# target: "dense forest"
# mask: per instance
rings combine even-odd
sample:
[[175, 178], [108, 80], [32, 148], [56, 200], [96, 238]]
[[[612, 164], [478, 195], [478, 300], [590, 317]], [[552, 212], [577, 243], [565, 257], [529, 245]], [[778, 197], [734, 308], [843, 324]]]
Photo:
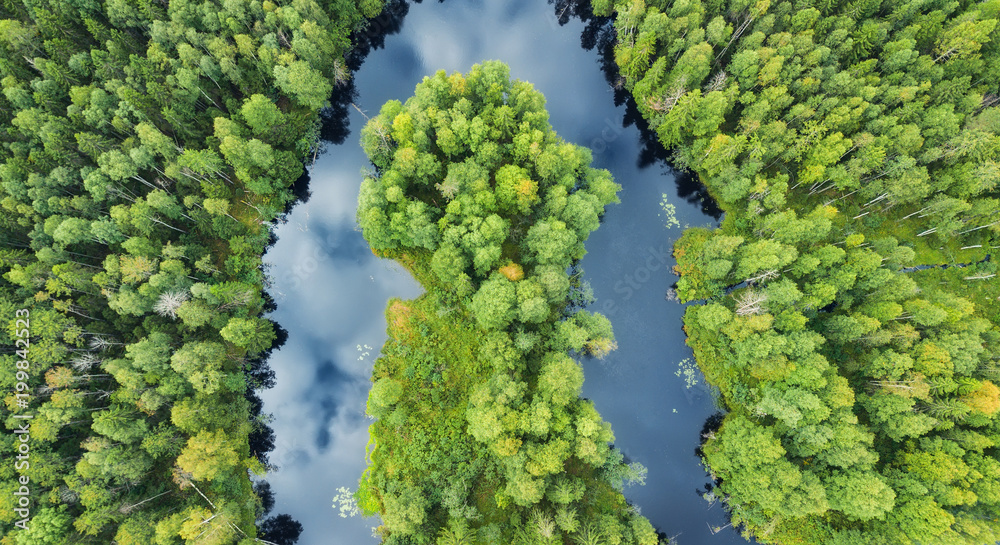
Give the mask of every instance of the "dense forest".
[[1000, 386], [1000, 291], [995, 254], [1000, 245], [1000, 27], [1000, 2], [900, 0], [814, 1], [594, 1], [595, 13], [614, 16], [614, 57], [622, 84], [677, 165], [695, 172], [727, 213], [720, 230], [689, 229], [675, 247], [681, 300], [705, 299], [687, 311], [685, 326], [700, 366], [729, 411], [720, 428], [707, 434], [702, 453], [718, 486], [710, 493], [727, 504], [735, 524], [764, 543], [852, 544], [994, 544], [1000, 537]]
[[[688, 229], [674, 247], [688, 337], [700, 366], [728, 411], [720, 427], [706, 432], [701, 452], [715, 484], [706, 496], [725, 502], [736, 528], [764, 543], [849, 545], [992, 544], [1000, 541], [1000, 294], [996, 257], [1000, 237], [1000, 0], [594, 0], [588, 32], [612, 36], [613, 84], [625, 90], [676, 166], [694, 172], [726, 213], [720, 229]], [[302, 528], [287, 515], [268, 516], [275, 502], [264, 476], [273, 437], [256, 391], [274, 384], [265, 360], [281, 334], [263, 315], [271, 307], [261, 256], [272, 238], [271, 226], [295, 199], [291, 188], [321, 144], [321, 113], [372, 45], [361, 31], [383, 8], [383, 0], [134, 0], [5, 0], [0, 6], [0, 302], [4, 440], [0, 441], [0, 545], [293, 544]], [[591, 300], [576, 263], [619, 189], [609, 172], [591, 168], [591, 151], [561, 140], [549, 123], [544, 96], [493, 60], [460, 73], [426, 77], [407, 102], [389, 101], [361, 132], [361, 144], [375, 168], [364, 174], [356, 219], [374, 252], [402, 263], [427, 291], [414, 301], [390, 300], [386, 313], [389, 338], [374, 366], [367, 410], [372, 417], [369, 464], [355, 496], [363, 513], [382, 516], [378, 533], [386, 544], [658, 544], [662, 538], [621, 492], [645, 474], [614, 448], [611, 427], [581, 395], [583, 358], [600, 358], [616, 348], [610, 321], [584, 309]]]
[[381, 514], [383, 543], [491, 544], [598, 543], [656, 545], [660, 539], [650, 523], [626, 503], [621, 493], [623, 483], [641, 480], [645, 470], [608, 446], [614, 435], [589, 401], [579, 398], [584, 372], [572, 355], [601, 357], [616, 347], [608, 319], [580, 309], [588, 301], [573, 263], [584, 255], [584, 243], [619, 190], [608, 171], [591, 168], [591, 151], [564, 141], [550, 128], [544, 97], [527, 82], [511, 81], [507, 65], [493, 61], [472, 67], [467, 74], [440, 72], [422, 81], [406, 104], [390, 100], [362, 131], [362, 143], [376, 170], [362, 182], [357, 218], [373, 250], [405, 265], [428, 291], [415, 301], [390, 300], [386, 314], [390, 338], [374, 368], [367, 412], [378, 419], [371, 425], [370, 462], [357, 495], [363, 512]]
[[274, 502], [265, 483], [252, 488], [250, 475], [265, 473], [270, 439], [255, 391], [273, 381], [261, 358], [276, 338], [272, 323], [259, 317], [267, 305], [260, 257], [270, 237], [269, 225], [293, 198], [290, 189], [318, 144], [319, 114], [334, 88], [351, 77], [344, 58], [352, 34], [380, 11], [381, 1], [122, 1], [10, 0], [0, 5], [0, 239], [0, 318], [3, 322], [3, 419], [8, 431], [0, 443], [0, 529], [3, 545], [235, 543], [292, 542], [300, 529], [286, 516], [263, 518]]

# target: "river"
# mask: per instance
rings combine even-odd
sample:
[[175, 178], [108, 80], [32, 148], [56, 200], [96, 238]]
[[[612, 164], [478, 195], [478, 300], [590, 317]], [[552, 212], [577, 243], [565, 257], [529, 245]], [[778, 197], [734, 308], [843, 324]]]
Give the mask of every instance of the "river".
[[[552, 126], [565, 140], [592, 148], [596, 167], [609, 169], [623, 187], [620, 204], [610, 206], [600, 229], [591, 236], [582, 265], [596, 298], [590, 309], [606, 313], [614, 325], [619, 348], [603, 360], [585, 360], [585, 392], [615, 431], [617, 448], [649, 469], [645, 486], [628, 487], [624, 493], [662, 531], [684, 545], [745, 543], [732, 528], [713, 535], [711, 527], [727, 524], [722, 506], [708, 504], [699, 494], [709, 480], [695, 453], [705, 421], [718, 410], [691, 358], [681, 327], [684, 307], [663, 297], [672, 282], [670, 247], [685, 226], [715, 225], [711, 204], [701, 202], [696, 186], [666, 165], [662, 151], [644, 141], [634, 123], [624, 123], [627, 111], [605, 78], [598, 52], [580, 47], [585, 26], [579, 19], [557, 20], [557, 9], [541, 0], [491, 1], [452, 0], [410, 5], [400, 29], [367, 55], [354, 79], [357, 107], [373, 116], [385, 101], [411, 97], [415, 84], [436, 70], [463, 71], [482, 60], [499, 59], [510, 65], [512, 77], [532, 82], [546, 97]], [[312, 166], [308, 197], [295, 206], [275, 232], [278, 239], [265, 256], [277, 309], [268, 316], [288, 331], [288, 341], [269, 358], [276, 375], [276, 388], [261, 392], [265, 413], [272, 413], [276, 447], [269, 459], [280, 468], [267, 476], [277, 499], [274, 513], [288, 513], [304, 525], [299, 545], [346, 545], [378, 542], [370, 536], [377, 519], [341, 518], [330, 503], [339, 486], [354, 489], [365, 464], [368, 419], [364, 413], [372, 363], [385, 339], [384, 308], [388, 297], [414, 298], [422, 290], [397, 264], [373, 256], [354, 222], [361, 170], [369, 166], [356, 136], [365, 118], [352, 108], [348, 109], [349, 132], [342, 144], [331, 144]], [[342, 127], [327, 127], [327, 132], [343, 135]]]

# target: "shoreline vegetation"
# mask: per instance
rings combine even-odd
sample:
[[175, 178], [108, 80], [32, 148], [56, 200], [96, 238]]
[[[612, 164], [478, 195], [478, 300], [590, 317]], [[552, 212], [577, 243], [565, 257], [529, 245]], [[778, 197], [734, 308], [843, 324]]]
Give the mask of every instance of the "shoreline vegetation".
[[[598, 0], [564, 5], [614, 20], [590, 20], [584, 45], [612, 36], [616, 78], [679, 168], [693, 170], [727, 214], [719, 230], [688, 229], [675, 246], [680, 301], [707, 300], [685, 312], [685, 329], [699, 365], [730, 411], [701, 449], [734, 526], [762, 543], [843, 545], [992, 544], [1000, 540], [1000, 294], [996, 255], [1000, 242], [1000, 0], [674, 0]], [[400, 22], [406, 2], [389, 3], [383, 31], [364, 34], [368, 21], [383, 12], [383, 0], [10, 1], [0, 6], [0, 294], [4, 439], [0, 444], [4, 461], [30, 451], [30, 457], [0, 466], [0, 545], [238, 545], [294, 543], [302, 527], [287, 515], [267, 516], [275, 501], [263, 476], [274, 440], [255, 391], [274, 384], [265, 358], [282, 336], [262, 315], [271, 307], [261, 257], [272, 237], [270, 226], [294, 199], [291, 188], [319, 147], [321, 116], [343, 116], [346, 104], [324, 110], [334, 88], [349, 88], [350, 68]], [[358, 221], [375, 254], [401, 262], [427, 290], [414, 301], [390, 300], [386, 312], [389, 338], [372, 372], [370, 464], [355, 495], [360, 511], [383, 516], [379, 534], [387, 544], [658, 544], [663, 538], [621, 493], [645, 475], [612, 447], [613, 433], [581, 391], [583, 357], [600, 357], [616, 347], [609, 320], [583, 309], [590, 299], [576, 262], [619, 188], [607, 171], [592, 169], [590, 150], [564, 142], [552, 131], [541, 94], [493, 60], [466, 73], [426, 77], [406, 104], [390, 100], [360, 133], [372, 164], [359, 196]], [[20, 518], [22, 486], [30, 490], [30, 521]]]
[[[264, 360], [278, 334], [262, 314], [272, 304], [265, 293], [261, 257], [271, 237], [270, 225], [294, 198], [290, 189], [318, 144], [319, 114], [335, 87], [350, 79], [345, 59], [351, 36], [381, 11], [381, 0], [274, 3], [270, 1], [70, 2], [5, 2], [0, 9], [0, 229], [0, 318], [3, 322], [3, 419], [8, 431], [19, 426], [15, 415], [31, 413], [30, 465], [0, 465], [0, 542], [4, 545], [108, 544], [133, 545], [292, 543], [302, 527], [285, 514], [264, 518], [275, 502], [265, 482], [252, 485], [251, 474], [264, 475], [273, 441], [254, 390], [274, 384]], [[15, 395], [15, 309], [30, 308], [30, 404], [19, 408]], [[31, 518], [25, 530], [15, 528], [16, 489], [30, 482]], [[4, 461], [13, 459], [18, 445], [12, 433], [0, 445]]]
[[389, 339], [374, 367], [367, 412], [377, 419], [371, 426], [370, 462], [356, 495], [361, 512], [382, 516], [379, 534], [386, 544], [463, 544], [611, 543], [656, 545], [660, 539], [650, 523], [624, 500], [623, 483], [641, 482], [645, 469], [628, 463], [609, 445], [614, 435], [589, 401], [580, 398], [583, 368], [572, 356], [600, 356], [616, 348], [608, 319], [581, 309], [587, 298], [574, 263], [585, 254], [584, 243], [619, 188], [607, 171], [592, 169], [590, 151], [561, 140], [550, 127], [543, 97], [527, 82], [511, 81], [507, 65], [494, 61], [473, 66], [467, 74], [439, 72], [419, 83], [406, 104], [390, 100], [362, 131], [362, 145], [376, 168], [362, 183], [357, 219], [375, 254], [401, 262], [427, 291], [412, 301], [390, 300], [386, 311]]
[[[675, 245], [680, 301], [709, 300], [685, 312], [685, 331], [708, 382], [719, 388], [729, 413], [702, 445], [704, 459], [718, 486], [710, 494], [726, 503], [735, 526], [764, 544], [993, 544], [1000, 538], [1000, 419], [1000, 296], [995, 255], [1000, 245], [1000, 87], [1000, 2], [833, 1], [599, 1], [592, 2], [595, 15], [614, 16], [614, 55], [622, 83], [677, 165], [694, 171], [727, 214], [719, 230], [689, 229]], [[971, 266], [915, 270], [908, 267], [958, 263]]]

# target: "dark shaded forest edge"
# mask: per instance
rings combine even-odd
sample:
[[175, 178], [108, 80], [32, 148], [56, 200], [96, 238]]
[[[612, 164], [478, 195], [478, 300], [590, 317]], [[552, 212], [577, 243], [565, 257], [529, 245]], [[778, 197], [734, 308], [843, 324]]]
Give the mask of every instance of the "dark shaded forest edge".
[[[271, 306], [260, 256], [271, 239], [270, 226], [295, 198], [291, 189], [321, 142], [320, 114], [335, 89], [349, 87], [349, 39], [382, 10], [381, 0], [343, 1], [79, 1], [8, 1], [0, 5], [0, 207], [0, 318], [3, 322], [2, 416], [8, 431], [30, 423], [29, 453], [13, 432], [0, 441], [0, 529], [3, 545], [293, 543], [302, 528], [286, 515], [264, 518], [275, 502], [265, 482], [252, 486], [251, 475], [264, 475], [273, 441], [255, 391], [274, 382], [263, 360], [282, 333], [260, 315]], [[340, 116], [341, 104], [323, 116]]]
[[[1000, 419], [1000, 307], [996, 260], [987, 259], [1000, 248], [1000, 87], [1000, 2], [886, 1], [602, 1], [592, 3], [594, 13], [613, 17], [615, 81], [631, 93], [636, 106], [679, 167], [693, 170], [727, 214], [719, 230], [689, 229], [675, 246], [680, 300], [709, 299], [709, 304], [689, 307], [684, 320], [689, 341], [709, 382], [718, 387], [728, 413], [717, 430], [706, 432], [702, 453], [717, 485], [707, 499], [726, 503], [735, 526], [762, 542], [789, 544], [993, 544], [1000, 538]], [[920, 267], [968, 263], [965, 267]]]
[[[687, 310], [684, 324], [699, 364], [729, 412], [704, 438], [702, 453], [716, 485], [705, 497], [725, 503], [735, 528], [765, 544], [993, 544], [1000, 540], [1000, 302], [996, 253], [1000, 244], [1000, 0], [649, 0], [555, 2], [556, 17], [584, 20], [583, 47], [599, 47], [617, 101], [631, 95], [626, 121], [645, 128], [644, 162], [665, 159], [695, 174], [726, 215], [719, 230], [689, 229], [675, 247], [681, 301], [708, 300]], [[263, 481], [273, 437], [255, 391], [274, 383], [265, 358], [285, 334], [261, 315], [272, 307], [260, 258], [322, 140], [343, 141], [351, 72], [407, 12], [405, 2], [393, 2], [371, 32], [382, 0], [170, 0], [5, 0], [0, 6], [0, 303], [4, 439], [0, 444], [0, 545], [294, 543], [301, 529], [288, 515], [267, 516], [275, 500]], [[607, 172], [592, 169], [589, 150], [563, 142], [550, 127], [542, 96], [497, 63], [426, 79], [407, 103], [389, 102], [362, 132], [362, 142], [376, 169], [363, 183], [358, 218], [372, 249], [405, 265], [428, 291], [417, 300], [389, 302], [389, 340], [373, 371], [371, 464], [356, 495], [363, 512], [382, 514], [385, 543], [656, 543], [664, 538], [620, 494], [624, 483], [642, 480], [642, 470], [611, 447], [611, 428], [579, 393], [584, 375], [574, 357], [599, 357], [615, 347], [608, 319], [582, 310], [589, 300], [574, 264], [618, 188]]]

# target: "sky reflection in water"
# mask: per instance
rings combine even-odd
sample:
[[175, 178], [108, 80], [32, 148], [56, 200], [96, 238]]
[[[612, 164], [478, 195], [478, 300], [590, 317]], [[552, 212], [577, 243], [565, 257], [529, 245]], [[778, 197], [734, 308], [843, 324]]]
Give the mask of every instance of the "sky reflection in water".
[[[670, 245], [681, 229], [666, 229], [659, 202], [664, 193], [676, 207], [680, 225], [707, 225], [714, 220], [679, 196], [673, 172], [660, 163], [639, 169], [640, 133], [635, 127], [621, 128], [625, 107], [614, 107], [612, 92], [599, 69], [597, 53], [580, 48], [582, 24], [575, 20], [560, 27], [551, 6], [542, 1], [486, 2], [452, 0], [411, 5], [400, 33], [386, 38], [384, 48], [371, 53], [355, 77], [359, 108], [374, 116], [387, 99], [406, 101], [421, 78], [438, 70], [464, 71], [477, 62], [496, 58], [509, 64], [513, 77], [532, 82], [546, 97], [552, 125], [565, 140], [593, 148], [596, 167], [608, 168], [623, 187], [622, 204], [611, 206], [601, 228], [591, 236], [583, 266], [598, 298], [592, 308], [610, 315], [620, 349], [602, 361], [587, 360], [584, 391], [614, 428], [620, 450], [650, 468], [646, 486], [627, 489], [625, 494], [659, 527], [685, 544], [743, 543], [733, 531], [712, 536], [707, 525], [725, 525], [721, 507], [708, 508], [695, 491], [707, 481], [694, 453], [703, 421], [715, 411], [704, 385], [689, 389], [675, 373], [678, 362], [690, 356], [680, 328], [683, 306], [664, 301], [664, 292], [672, 283]], [[397, 264], [374, 257], [356, 228], [354, 217], [361, 170], [369, 165], [357, 141], [364, 118], [351, 108], [350, 133], [343, 145], [331, 146], [313, 165], [309, 200], [299, 204], [277, 229], [278, 241], [265, 256], [278, 309], [270, 316], [289, 332], [288, 342], [270, 358], [278, 386], [262, 393], [265, 413], [272, 413], [277, 446], [270, 459], [281, 469], [268, 476], [277, 499], [275, 513], [289, 513], [305, 526], [299, 545], [345, 545], [378, 542], [369, 536], [377, 519], [340, 518], [330, 504], [338, 486], [355, 487], [365, 464], [368, 418], [363, 416], [372, 362], [385, 339], [384, 307], [389, 297], [413, 298], [422, 290]]]

